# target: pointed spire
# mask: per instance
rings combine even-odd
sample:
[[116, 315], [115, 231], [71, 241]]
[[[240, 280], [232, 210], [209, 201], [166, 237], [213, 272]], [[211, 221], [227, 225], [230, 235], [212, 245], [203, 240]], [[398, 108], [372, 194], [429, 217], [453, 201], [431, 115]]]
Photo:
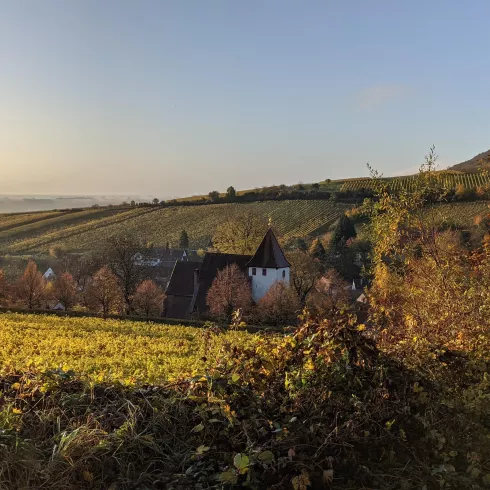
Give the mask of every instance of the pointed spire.
[[247, 267], [269, 268], [273, 268], [277, 269], [282, 268], [289, 268], [290, 266], [270, 226], [265, 236], [251, 260], [248, 262]]

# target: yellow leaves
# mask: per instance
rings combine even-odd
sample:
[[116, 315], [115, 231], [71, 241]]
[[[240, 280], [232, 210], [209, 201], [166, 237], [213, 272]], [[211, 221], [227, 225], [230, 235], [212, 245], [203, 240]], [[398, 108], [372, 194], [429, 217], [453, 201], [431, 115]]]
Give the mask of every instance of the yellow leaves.
[[313, 360], [310, 358], [308, 358], [302, 367], [306, 370], [312, 371], [315, 368]]
[[[109, 320], [105, 321], [97, 318], [74, 318], [5, 313], [0, 320], [0, 367], [12, 371], [43, 371], [61, 368], [65, 371], [72, 370], [88, 380], [100, 383], [119, 381], [126, 385], [159, 384], [194, 376], [201, 376], [206, 368], [203, 364], [203, 355], [212, 360], [217, 359], [224, 343], [241, 348], [254, 348], [260, 338], [245, 331], [231, 331], [221, 332], [215, 341], [206, 346], [202, 333], [202, 329], [175, 325], [153, 324], [130, 321]], [[278, 339], [268, 341], [269, 352], [282, 342]], [[11, 389], [18, 390], [22, 387], [14, 382]], [[50, 389], [47, 385], [42, 388], [43, 393]]]
[[300, 475], [297, 476], [293, 478], [291, 482], [294, 490], [307, 490], [307, 489], [311, 484], [311, 482], [309, 474], [305, 469], [303, 469]]

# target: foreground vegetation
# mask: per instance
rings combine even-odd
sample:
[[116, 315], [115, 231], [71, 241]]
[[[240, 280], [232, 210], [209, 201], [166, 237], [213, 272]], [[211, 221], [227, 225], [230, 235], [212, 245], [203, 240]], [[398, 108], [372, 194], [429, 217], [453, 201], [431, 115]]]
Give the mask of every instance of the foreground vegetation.
[[[203, 361], [199, 375], [158, 386], [145, 385], [137, 388], [111, 380], [87, 383], [87, 379], [61, 369], [39, 372], [33, 368], [23, 371], [7, 370], [2, 378], [2, 397], [0, 445], [0, 488], [89, 488], [106, 489], [163, 488], [188, 489], [247, 487], [260, 489], [273, 488], [391, 489], [482, 488], [490, 481], [488, 407], [489, 379], [475, 356], [432, 359], [430, 369], [418, 369], [398, 356], [379, 349], [363, 328], [341, 317], [330, 321], [316, 321], [307, 317], [295, 332], [283, 337], [203, 330], [201, 334], [213, 345], [212, 362]], [[193, 329], [178, 329], [164, 340], [171, 343], [171, 359], [177, 350], [183, 355], [176, 365], [184, 376], [190, 369], [183, 360], [198, 337]], [[132, 351], [134, 339], [142, 338], [147, 364], [156, 353], [148, 345], [163, 342], [145, 332], [143, 325], [128, 324], [126, 355], [140, 364], [141, 351]], [[76, 337], [82, 328], [81, 337], [99, 347], [102, 337], [83, 331], [83, 326], [104, 330], [104, 324], [83, 319], [58, 348], [62, 351], [67, 340], [81, 357], [88, 354]], [[123, 349], [124, 324], [106, 322], [118, 348]], [[46, 345], [39, 345], [51, 363], [61, 355]], [[116, 354], [114, 361], [104, 366], [108, 372], [124, 358]], [[23, 317], [8, 317], [20, 329]], [[187, 359], [198, 367], [195, 350]], [[146, 335], [138, 335], [134, 328], [142, 328]]]

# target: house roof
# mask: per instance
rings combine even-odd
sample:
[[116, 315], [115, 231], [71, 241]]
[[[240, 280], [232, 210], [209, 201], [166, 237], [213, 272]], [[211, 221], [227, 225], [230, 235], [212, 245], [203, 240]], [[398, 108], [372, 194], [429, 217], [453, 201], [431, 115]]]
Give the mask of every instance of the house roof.
[[196, 299], [195, 308], [198, 312], [202, 313], [208, 310], [208, 307], [206, 301], [208, 292], [219, 270], [221, 270], [230, 265], [235, 264], [245, 273], [247, 269], [247, 263], [251, 260], [251, 255], [221, 254], [223, 253], [206, 253], [199, 272], [199, 288]]
[[265, 236], [251, 260], [247, 263], [247, 267], [270, 268], [288, 268], [290, 265], [285, 256], [271, 228], [269, 228]]
[[182, 261], [178, 260], [175, 264], [169, 283], [166, 290], [166, 295], [183, 296], [187, 296], [192, 297], [194, 290], [194, 274], [195, 270], [200, 268], [201, 264], [200, 262], [188, 261]]
[[[147, 260], [150, 259], [159, 259], [163, 261], [174, 261], [182, 258], [184, 253], [184, 249], [168, 249], [161, 247], [154, 247], [142, 250], [140, 253], [142, 257]], [[191, 258], [193, 259], [197, 257], [197, 252], [193, 250], [186, 250], [187, 258]]]

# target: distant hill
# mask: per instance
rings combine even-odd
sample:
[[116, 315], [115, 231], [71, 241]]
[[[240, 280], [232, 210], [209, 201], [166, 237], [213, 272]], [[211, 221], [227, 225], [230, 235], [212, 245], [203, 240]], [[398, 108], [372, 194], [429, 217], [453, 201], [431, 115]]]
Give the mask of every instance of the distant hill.
[[479, 171], [481, 167], [485, 168], [490, 169], [490, 149], [477, 155], [471, 159], [461, 163], [455, 165], [449, 168], [452, 170], [463, 171], [463, 172], [474, 173]]

